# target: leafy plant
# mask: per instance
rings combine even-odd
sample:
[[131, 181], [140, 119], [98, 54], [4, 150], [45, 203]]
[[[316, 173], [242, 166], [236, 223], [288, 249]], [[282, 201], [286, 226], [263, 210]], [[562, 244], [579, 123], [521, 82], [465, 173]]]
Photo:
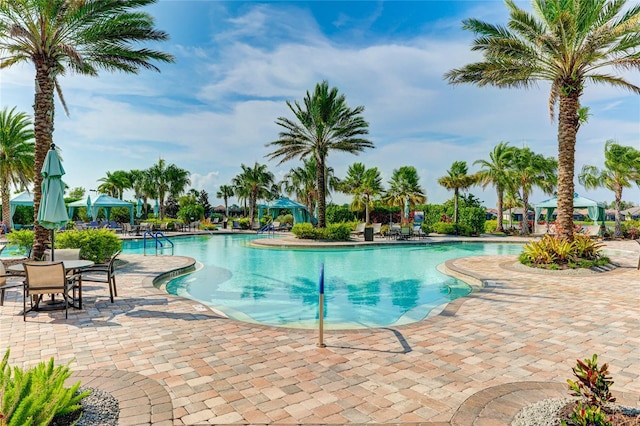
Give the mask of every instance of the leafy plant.
[[297, 238], [302, 239], [315, 239], [316, 235], [315, 228], [309, 223], [298, 223], [292, 227], [291, 231]]
[[571, 425], [562, 419], [562, 426], [612, 426], [612, 422], [608, 420], [605, 413], [604, 414], [599, 406], [583, 405], [581, 401], [578, 401], [575, 406], [571, 414]]
[[97, 263], [105, 263], [117, 252], [121, 249], [122, 244], [120, 239], [112, 231], [104, 229], [89, 229], [81, 231], [71, 230], [59, 233], [56, 235], [56, 248], [81, 248], [80, 254], [83, 259], [91, 260]]
[[35, 235], [34, 231], [25, 229], [23, 230], [13, 231], [7, 234], [7, 239], [8, 243], [14, 245], [18, 246], [23, 249], [27, 257], [29, 257], [33, 246]]
[[64, 384], [71, 374], [68, 365], [55, 367], [53, 358], [47, 363], [42, 362], [35, 366], [24, 371], [18, 367], [11, 368], [8, 364], [10, 351], [8, 348], [0, 364], [0, 412], [4, 418], [2, 424], [8, 426], [35, 425], [48, 425], [55, 416], [60, 416], [74, 412], [81, 408], [80, 401], [91, 393], [88, 390], [79, 394], [80, 381], [69, 388], [65, 388]]
[[606, 403], [616, 402], [610, 391], [610, 386], [613, 385], [613, 380], [609, 377], [608, 364], [604, 364], [598, 369], [597, 356], [595, 353], [591, 359], [577, 360], [577, 365], [572, 369], [578, 381], [567, 380], [572, 395], [579, 397], [591, 405], [603, 407]]
[[540, 241], [531, 241], [523, 247], [523, 252], [520, 256], [520, 262], [529, 266], [542, 267], [550, 269], [557, 269], [561, 266], [565, 265], [570, 268], [581, 267], [588, 268], [600, 264], [601, 259], [607, 264], [609, 259], [601, 258], [601, 252], [602, 244], [592, 240], [588, 237], [579, 234], [575, 234], [573, 243], [559, 236], [545, 235]]

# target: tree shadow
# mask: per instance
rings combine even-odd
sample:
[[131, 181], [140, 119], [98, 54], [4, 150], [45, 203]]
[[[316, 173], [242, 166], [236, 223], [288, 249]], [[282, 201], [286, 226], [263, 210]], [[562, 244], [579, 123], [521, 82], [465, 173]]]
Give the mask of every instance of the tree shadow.
[[402, 349], [398, 350], [384, 350], [351, 346], [330, 345], [326, 345], [326, 347], [341, 349], [348, 349], [362, 351], [378, 352], [382, 353], [405, 354], [413, 351], [411, 347], [404, 337], [401, 332], [395, 329], [386, 327], [382, 327], [378, 330], [387, 330], [394, 334], [399, 344]]

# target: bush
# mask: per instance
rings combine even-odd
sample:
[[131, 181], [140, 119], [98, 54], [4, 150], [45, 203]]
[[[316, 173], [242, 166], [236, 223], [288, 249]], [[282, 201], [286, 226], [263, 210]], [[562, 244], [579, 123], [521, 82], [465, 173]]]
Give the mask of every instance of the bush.
[[183, 222], [188, 223], [195, 221], [201, 220], [204, 215], [204, 209], [201, 205], [195, 204], [187, 204], [179, 209], [177, 213], [178, 218], [182, 220]]
[[486, 220], [484, 226], [484, 232], [487, 233], [494, 233], [496, 229], [498, 220]]
[[248, 217], [242, 217], [244, 218], [240, 218], [237, 220], [239, 225], [241, 229], [245, 230], [249, 229], [250, 223], [250, 221]]
[[7, 240], [9, 244], [15, 245], [23, 249], [26, 254], [26, 257], [30, 257], [31, 251], [34, 243], [35, 235], [35, 231], [31, 230], [24, 229], [24, 230], [13, 231], [7, 234]]
[[287, 214], [285, 215], [281, 215], [277, 217], [275, 221], [280, 222], [281, 226], [283, 224], [286, 224], [290, 226], [293, 226], [293, 221], [294, 219], [292, 214]]
[[337, 206], [339, 205], [330, 204], [326, 206], [326, 210], [325, 215], [327, 223], [338, 223], [351, 221], [355, 220], [356, 216], [354, 214], [347, 205]]
[[428, 204], [424, 206], [425, 218], [424, 222], [432, 227], [436, 223], [441, 221], [441, 217], [446, 213], [446, 208], [442, 205], [432, 204]]
[[317, 234], [315, 228], [309, 223], [298, 223], [292, 227], [291, 231], [297, 238], [302, 239], [316, 239]]
[[79, 394], [80, 381], [69, 388], [64, 388], [64, 383], [71, 375], [68, 365], [54, 367], [53, 357], [46, 365], [43, 361], [36, 366], [25, 371], [17, 367], [11, 368], [8, 364], [9, 352], [8, 348], [0, 364], [0, 412], [4, 417], [0, 422], [3, 425], [11, 426], [16, 425], [48, 425], [55, 416], [63, 416], [81, 409], [80, 401], [91, 393], [88, 390]]
[[294, 225], [291, 231], [297, 238], [302, 239], [327, 240], [332, 241], [346, 241], [350, 239], [350, 234], [352, 229], [350, 225], [346, 223], [329, 224], [327, 228], [315, 228], [309, 223], [300, 223], [295, 225]]
[[471, 236], [471, 230], [469, 226], [459, 223], [456, 227], [456, 223], [446, 222], [438, 222], [433, 225], [433, 231], [440, 234], [456, 235], [465, 236]]
[[92, 261], [96, 263], [105, 263], [117, 252], [121, 249], [121, 240], [117, 237], [113, 231], [102, 229], [89, 229], [81, 231], [73, 230], [58, 233], [56, 237], [56, 248], [79, 248], [81, 257]]
[[471, 234], [476, 235], [483, 233], [485, 229], [486, 215], [486, 209], [479, 207], [463, 207], [459, 209], [459, 224], [463, 224], [468, 226], [470, 228]]
[[569, 242], [559, 236], [545, 235], [540, 241], [531, 241], [524, 246], [523, 251], [519, 257], [520, 262], [529, 266], [553, 269], [559, 269], [560, 266], [565, 266], [571, 268], [576, 268], [580, 267], [587, 268], [604, 263], [608, 263], [609, 259], [601, 256], [601, 252], [602, 244], [593, 240], [583, 235], [575, 234], [573, 242]]

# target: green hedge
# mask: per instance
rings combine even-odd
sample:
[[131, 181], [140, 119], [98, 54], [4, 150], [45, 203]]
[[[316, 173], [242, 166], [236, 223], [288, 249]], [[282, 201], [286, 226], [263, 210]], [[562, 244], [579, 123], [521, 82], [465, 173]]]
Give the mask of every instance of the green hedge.
[[486, 210], [484, 208], [476, 207], [464, 207], [459, 209], [459, 224], [463, 224], [469, 227], [471, 234], [475, 235], [479, 235], [485, 231], [486, 214]]
[[56, 234], [56, 248], [81, 248], [80, 252], [81, 258], [90, 260], [99, 263], [105, 263], [117, 252], [121, 249], [122, 245], [121, 240], [117, 237], [113, 231], [102, 229], [90, 229], [81, 231], [75, 230], [70, 230]]
[[347, 241], [350, 239], [351, 227], [349, 224], [343, 223], [330, 224], [325, 228], [315, 228], [309, 223], [301, 223], [294, 225], [291, 231], [297, 238], [302, 239], [324, 240], [335, 241]]
[[[456, 223], [446, 222], [438, 222], [433, 225], [434, 232], [441, 234], [456, 235], [456, 227]], [[472, 236], [471, 228], [465, 224], [459, 223], [457, 226], [458, 231], [457, 235], [464, 236]]]

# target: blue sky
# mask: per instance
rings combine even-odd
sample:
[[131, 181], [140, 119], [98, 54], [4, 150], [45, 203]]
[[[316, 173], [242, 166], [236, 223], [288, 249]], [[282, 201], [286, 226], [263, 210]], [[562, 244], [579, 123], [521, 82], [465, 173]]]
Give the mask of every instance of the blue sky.
[[[340, 178], [355, 161], [378, 167], [386, 184], [395, 168], [409, 164], [416, 167], [430, 203], [442, 203], [453, 195], [436, 184], [455, 160], [467, 160], [471, 172], [478, 170], [473, 161], [486, 158], [497, 142], [507, 141], [516, 146], [527, 146], [547, 156], [557, 156], [556, 123], [550, 121], [547, 108], [548, 84], [529, 90], [482, 88], [471, 86], [449, 86], [441, 77], [446, 71], [480, 59], [469, 49], [474, 35], [461, 30], [461, 21], [470, 16], [493, 23], [506, 23], [508, 13], [502, 1], [352, 1], [270, 2], [161, 0], [146, 10], [156, 18], [157, 27], [168, 32], [171, 38], [157, 47], [176, 56], [176, 64], [160, 64], [161, 74], [143, 70], [139, 75], [107, 74], [94, 78], [69, 75], [60, 80], [71, 115], [66, 117], [57, 101], [54, 141], [62, 150], [68, 186], [94, 189], [107, 171], [148, 168], [160, 158], [190, 171], [193, 188], [207, 190], [212, 205], [223, 203], [214, 196], [220, 185], [227, 184], [241, 171], [240, 164], [267, 163], [279, 180], [300, 162], [292, 161], [279, 166], [264, 157], [269, 151], [265, 144], [277, 138], [279, 129], [274, 120], [281, 116], [292, 117], [284, 101], [300, 100], [323, 79], [343, 92], [351, 108], [362, 104], [375, 148], [359, 155], [330, 153], [328, 163]], [[590, 121], [579, 130], [576, 158], [576, 173], [585, 163], [602, 167], [604, 142], [609, 139], [640, 149], [640, 97], [614, 88], [587, 85], [582, 102], [591, 109]], [[0, 71], [0, 104], [32, 113], [34, 68], [27, 65]], [[613, 201], [613, 194], [605, 190], [587, 191], [577, 185], [580, 194], [601, 201]], [[492, 208], [496, 201], [493, 188], [470, 190]], [[640, 190], [626, 189], [622, 198], [640, 205]], [[626, 75], [629, 80], [640, 86], [639, 74]], [[334, 202], [348, 202], [346, 195], [334, 194]], [[534, 193], [532, 203], [547, 198], [544, 194]], [[519, 3], [529, 10], [528, 1]]]

